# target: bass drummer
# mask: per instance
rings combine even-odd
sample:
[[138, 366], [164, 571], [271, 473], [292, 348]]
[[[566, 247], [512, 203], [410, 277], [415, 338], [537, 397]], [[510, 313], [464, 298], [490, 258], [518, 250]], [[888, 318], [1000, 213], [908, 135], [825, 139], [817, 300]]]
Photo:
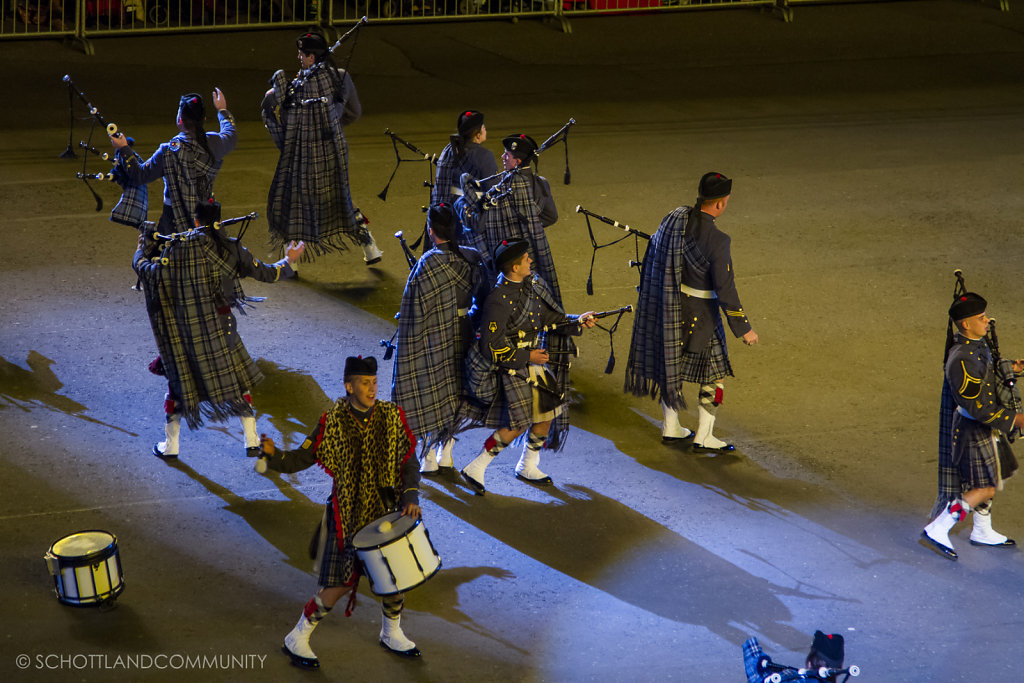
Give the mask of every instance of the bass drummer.
[[[285, 637], [283, 649], [295, 666], [307, 669], [319, 669], [319, 660], [309, 646], [310, 635], [316, 626], [345, 594], [349, 594], [346, 616], [354, 609], [360, 571], [352, 538], [360, 528], [399, 507], [404, 515], [419, 519], [421, 512], [418, 496], [419, 473], [417, 459], [414, 454], [416, 441], [406, 425], [405, 416], [397, 404], [377, 399], [377, 361], [373, 356], [346, 358], [344, 374], [346, 395], [321, 417], [316, 428], [296, 450], [275, 450], [273, 441], [264, 435], [260, 441], [264, 455], [256, 462], [256, 472], [264, 473], [269, 469], [284, 473], [296, 472], [318, 464], [335, 479], [319, 533], [317, 557], [320, 590], [305, 606], [297, 624]], [[421, 654], [414, 642], [406, 637], [399, 624], [405, 595], [400, 593], [382, 598], [383, 621], [379, 644], [391, 653], [415, 658]]]

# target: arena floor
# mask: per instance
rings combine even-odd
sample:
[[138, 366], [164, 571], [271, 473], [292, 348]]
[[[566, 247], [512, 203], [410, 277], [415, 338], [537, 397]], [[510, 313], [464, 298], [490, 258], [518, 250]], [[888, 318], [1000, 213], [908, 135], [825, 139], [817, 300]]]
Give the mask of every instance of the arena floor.
[[[753, 634], [777, 661], [799, 665], [816, 628], [845, 635], [848, 657], [869, 681], [1018, 681], [1024, 554], [969, 546], [967, 523], [953, 536], [961, 561], [949, 562], [918, 543], [935, 494], [940, 359], [955, 267], [989, 300], [1006, 354], [1023, 355], [1024, 309], [1018, 276], [1024, 251], [1024, 15], [979, 2], [941, 1], [801, 7], [789, 25], [755, 10], [573, 19], [571, 35], [540, 21], [367, 26], [351, 64], [365, 116], [348, 130], [353, 192], [386, 254], [379, 267], [366, 268], [357, 252], [319, 259], [296, 283], [246, 285], [246, 293], [270, 297], [240, 323], [242, 338], [268, 377], [255, 394], [260, 430], [294, 446], [342, 389], [344, 356], [380, 353], [379, 340], [390, 337], [408, 269], [393, 232], [417, 233], [423, 222], [425, 163], [402, 163], [384, 202], [378, 197], [396, 163], [387, 128], [428, 152], [440, 152], [462, 107], [484, 110], [494, 152], [505, 134], [524, 131], [541, 141], [572, 117], [567, 187], [561, 147], [541, 158], [562, 218], [548, 230], [567, 307], [574, 312], [636, 303], [632, 241], [598, 251], [591, 297], [584, 291], [592, 251], [579, 205], [651, 233], [670, 209], [693, 200], [698, 177], [713, 168], [734, 178], [734, 195], [719, 224], [732, 238], [739, 293], [762, 342], [731, 347], [736, 378], [728, 383], [716, 432], [737, 444], [736, 454], [711, 458], [661, 444], [657, 404], [621, 393], [631, 320], [613, 337], [618, 366], [607, 376], [608, 334], [588, 332], [574, 374], [579, 397], [567, 450], [543, 461], [558, 486], [544, 491], [515, 481], [509, 451], [488, 472], [489, 495], [477, 499], [454, 477], [424, 483], [424, 517], [444, 569], [409, 595], [403, 626], [425, 655], [403, 662], [378, 648], [379, 608], [364, 587], [352, 618], [333, 612], [312, 637], [324, 680], [742, 681], [741, 643]], [[136, 233], [106, 220], [117, 188], [99, 184], [104, 212], [74, 175], [82, 161], [57, 159], [68, 143], [66, 74], [148, 154], [171, 135], [178, 95], [221, 87], [240, 122], [240, 141], [216, 182], [227, 216], [263, 210], [277, 154], [256, 115], [272, 71], [295, 68], [292, 30], [273, 32], [97, 40], [91, 58], [50, 41], [0, 44], [9, 104], [0, 111], [0, 222], [2, 233], [0, 328], [0, 549], [6, 598], [0, 604], [0, 677], [4, 680], [300, 680], [278, 647], [316, 587], [304, 552], [330, 483], [320, 470], [267, 478], [251, 471], [236, 423], [183, 433], [180, 460], [166, 464], [148, 454], [162, 433], [162, 384], [145, 370], [156, 349], [130, 264]], [[116, 533], [126, 586], [114, 610], [71, 608], [57, 602], [43, 556], [52, 541], [83, 528]], [[995, 527], [1024, 541], [1024, 500], [1015, 477], [997, 497]], [[455, 447], [460, 467], [476, 453], [486, 433], [467, 433]], [[266, 256], [266, 223], [260, 219], [245, 237], [251, 249]], [[77, 122], [71, 140], [85, 139], [87, 124]], [[620, 234], [595, 223], [602, 242]], [[381, 386], [390, 386], [390, 363], [382, 363]]]

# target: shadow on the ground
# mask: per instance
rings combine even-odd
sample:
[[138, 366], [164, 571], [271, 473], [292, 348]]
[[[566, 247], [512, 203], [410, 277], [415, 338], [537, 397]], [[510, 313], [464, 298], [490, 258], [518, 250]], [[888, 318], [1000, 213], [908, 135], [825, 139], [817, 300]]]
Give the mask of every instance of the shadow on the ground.
[[[426, 498], [502, 542], [556, 570], [644, 610], [673, 621], [701, 626], [738, 645], [748, 637], [748, 631], [737, 627], [734, 614], [743, 613], [743, 623], [779, 642], [795, 642], [804, 637], [789, 625], [793, 617], [783, 597], [834, 602], [854, 601], [806, 584], [794, 589], [779, 585], [747, 572], [621, 503], [580, 485], [547, 489], [554, 500], [544, 503], [488, 493], [484, 498], [476, 498], [451, 477], [434, 478], [439, 488], [425, 488]], [[736, 610], [722, 609], [723, 600], [736, 606]], [[687, 600], [672, 600], [672, 596], [687, 595]]]

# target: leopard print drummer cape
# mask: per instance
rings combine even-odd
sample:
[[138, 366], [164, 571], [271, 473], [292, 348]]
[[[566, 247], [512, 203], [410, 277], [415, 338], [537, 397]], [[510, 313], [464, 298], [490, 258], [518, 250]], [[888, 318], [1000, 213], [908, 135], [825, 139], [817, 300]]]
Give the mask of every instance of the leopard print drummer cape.
[[344, 575], [353, 576], [356, 571], [356, 556], [350, 540], [360, 528], [394, 509], [401, 489], [401, 466], [414, 453], [416, 440], [407, 427], [401, 408], [393, 403], [379, 400], [375, 402], [368, 422], [364, 425], [351, 410], [345, 399], [339, 399], [331, 410], [325, 414], [322, 440], [317, 451], [318, 462], [335, 481], [332, 511], [337, 531], [337, 542], [343, 553]]

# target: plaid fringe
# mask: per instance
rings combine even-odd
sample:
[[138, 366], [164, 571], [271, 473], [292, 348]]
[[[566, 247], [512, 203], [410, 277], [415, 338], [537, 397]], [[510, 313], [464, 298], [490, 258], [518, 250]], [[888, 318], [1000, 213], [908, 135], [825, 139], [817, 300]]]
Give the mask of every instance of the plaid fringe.
[[634, 316], [631, 341], [624, 382], [624, 392], [639, 396], [649, 396], [677, 410], [686, 408], [680, 371], [683, 360], [683, 310], [679, 275], [684, 267], [684, 231], [690, 208], [683, 206], [674, 210], [664, 218], [649, 243], [643, 261], [639, 299]]
[[307, 246], [302, 261], [307, 262], [325, 254], [347, 250], [349, 242], [359, 245], [368, 242], [365, 226], [359, 221], [350, 195], [347, 145], [341, 119], [346, 94], [355, 92], [351, 77], [340, 69], [341, 78], [336, 78], [328, 65], [316, 65], [289, 83], [281, 70], [270, 80], [274, 92], [264, 100], [263, 117], [273, 140], [281, 152], [268, 197], [267, 215], [271, 248], [280, 251], [292, 240], [303, 240]]
[[[410, 274], [401, 302], [391, 399], [402, 407], [411, 431], [426, 447], [444, 442], [455, 433], [456, 417], [462, 391], [463, 362], [473, 337], [468, 318], [459, 315], [459, 309], [467, 309], [483, 275], [480, 268], [452, 252], [445, 244], [425, 252]], [[468, 258], [479, 261], [479, 253], [469, 248], [462, 248]]]

